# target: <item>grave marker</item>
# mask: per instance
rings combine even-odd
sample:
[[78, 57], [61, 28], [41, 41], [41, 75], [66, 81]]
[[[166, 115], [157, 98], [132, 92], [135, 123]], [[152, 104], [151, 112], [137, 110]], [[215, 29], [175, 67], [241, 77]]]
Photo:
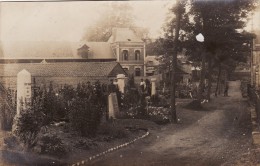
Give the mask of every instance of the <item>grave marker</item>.
[[109, 111], [109, 119], [112, 118], [116, 118], [117, 114], [118, 116], [119, 111], [118, 102], [116, 93], [111, 93], [108, 97], [108, 101], [109, 107], [108, 105]]
[[24, 69], [18, 73], [17, 76], [17, 116], [19, 116], [22, 109], [26, 109], [31, 103], [32, 92], [31, 87], [31, 74], [26, 70]]

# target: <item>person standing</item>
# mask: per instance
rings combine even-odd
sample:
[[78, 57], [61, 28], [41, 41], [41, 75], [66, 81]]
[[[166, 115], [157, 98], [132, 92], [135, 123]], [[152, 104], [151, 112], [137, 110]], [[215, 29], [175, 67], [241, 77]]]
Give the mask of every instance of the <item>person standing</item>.
[[143, 79], [141, 79], [140, 85], [140, 89], [143, 94], [146, 88], [146, 85]]
[[224, 96], [227, 97], [228, 96], [228, 92], [229, 86], [227, 81], [225, 85]]

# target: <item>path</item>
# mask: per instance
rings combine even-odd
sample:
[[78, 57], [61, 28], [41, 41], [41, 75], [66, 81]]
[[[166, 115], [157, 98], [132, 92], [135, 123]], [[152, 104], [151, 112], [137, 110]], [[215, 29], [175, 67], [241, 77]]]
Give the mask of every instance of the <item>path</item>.
[[[233, 161], [242, 160], [239, 164], [250, 165], [248, 158], [250, 157], [251, 141], [251, 130], [250, 113], [247, 109], [247, 104], [246, 99], [243, 99], [240, 92], [240, 82], [234, 81], [230, 83], [229, 97], [221, 97], [215, 98], [209, 103], [205, 104], [205, 107], [209, 109], [209, 111], [193, 111], [184, 109], [178, 110], [178, 116], [180, 119], [180, 124], [171, 124], [163, 127], [159, 130], [152, 130], [150, 135], [147, 139], [141, 140], [127, 148], [108, 155], [103, 159], [93, 163], [93, 165], [102, 166], [119, 166], [123, 165], [128, 166], [161, 166], [165, 165], [178, 166], [197, 166], [232, 165]], [[246, 158], [245, 161], [241, 159]]]

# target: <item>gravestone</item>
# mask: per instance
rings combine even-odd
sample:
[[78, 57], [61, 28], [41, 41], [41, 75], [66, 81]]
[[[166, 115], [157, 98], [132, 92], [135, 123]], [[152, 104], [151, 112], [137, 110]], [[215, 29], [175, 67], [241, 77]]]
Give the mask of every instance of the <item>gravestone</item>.
[[17, 76], [17, 116], [19, 116], [20, 115], [20, 111], [25, 109], [30, 106], [31, 102], [32, 93], [31, 86], [31, 74], [26, 70], [24, 69], [18, 73]]
[[156, 94], [156, 78], [151, 78], [152, 86], [151, 94], [152, 96]]
[[115, 119], [119, 112], [118, 102], [116, 93], [111, 93], [108, 97], [108, 101], [109, 115], [109, 119], [111, 118]]

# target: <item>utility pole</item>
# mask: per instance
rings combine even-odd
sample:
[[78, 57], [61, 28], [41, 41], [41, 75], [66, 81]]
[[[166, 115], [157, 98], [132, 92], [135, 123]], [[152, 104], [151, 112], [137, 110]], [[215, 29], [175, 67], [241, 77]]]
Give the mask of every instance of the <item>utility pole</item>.
[[[177, 123], [176, 103], [176, 98], [175, 94], [176, 88], [176, 72], [177, 62], [178, 44], [180, 42], [178, 42], [180, 27], [181, 11], [180, 7], [181, 8], [180, 2], [181, 1], [177, 0], [176, 4], [177, 6], [175, 16], [176, 14], [176, 23], [174, 39], [173, 46], [174, 50], [173, 51], [172, 65], [171, 78], [171, 110], [173, 123]], [[172, 30], [173, 32], [173, 29]]]

